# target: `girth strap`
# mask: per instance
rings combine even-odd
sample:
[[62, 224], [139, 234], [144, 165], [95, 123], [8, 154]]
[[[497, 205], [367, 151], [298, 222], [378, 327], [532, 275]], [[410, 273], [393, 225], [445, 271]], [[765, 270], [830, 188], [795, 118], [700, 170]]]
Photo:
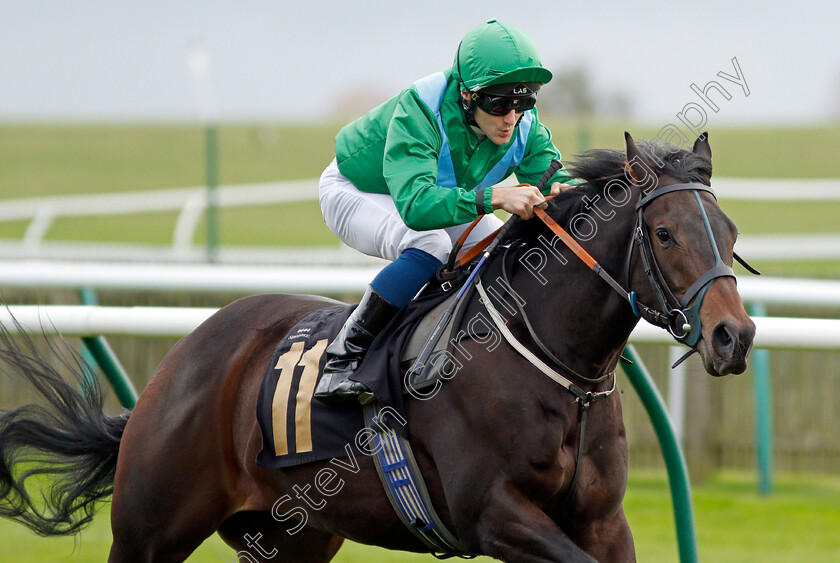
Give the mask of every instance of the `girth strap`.
[[434, 508], [409, 442], [381, 419], [381, 407], [377, 401], [364, 406], [364, 421], [370, 437], [368, 443], [375, 446], [375, 452], [372, 457], [384, 489], [392, 507], [404, 525], [439, 559], [451, 557], [474, 558], [441, 521]]

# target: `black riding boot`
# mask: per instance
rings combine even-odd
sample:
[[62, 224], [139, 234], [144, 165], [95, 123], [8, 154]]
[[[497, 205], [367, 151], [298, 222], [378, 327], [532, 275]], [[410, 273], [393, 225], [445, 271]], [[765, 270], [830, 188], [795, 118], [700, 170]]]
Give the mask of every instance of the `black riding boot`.
[[364, 404], [373, 398], [373, 394], [364, 384], [349, 380], [349, 376], [356, 370], [370, 345], [376, 336], [398, 312], [399, 308], [389, 302], [369, 286], [358, 306], [347, 320], [337, 336], [326, 349], [328, 359], [313, 396], [329, 404], [337, 404], [358, 401]]

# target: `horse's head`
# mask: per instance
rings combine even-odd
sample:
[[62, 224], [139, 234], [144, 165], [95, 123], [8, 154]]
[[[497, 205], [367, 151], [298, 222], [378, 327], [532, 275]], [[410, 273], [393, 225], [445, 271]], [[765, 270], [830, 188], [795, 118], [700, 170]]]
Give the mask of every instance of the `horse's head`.
[[653, 143], [641, 143], [638, 148], [630, 135], [626, 133], [627, 155], [626, 175], [628, 180], [642, 191], [636, 210], [635, 240], [628, 273], [631, 288], [638, 293], [638, 301], [669, 315], [669, 328], [677, 339], [694, 348], [700, 355], [707, 373], [717, 376], [744, 372], [756, 327], [744, 309], [731, 268], [734, 254], [733, 248], [737, 235], [736, 226], [720, 208], [710, 188], [711, 152], [706, 134], [696, 141], [691, 152]]

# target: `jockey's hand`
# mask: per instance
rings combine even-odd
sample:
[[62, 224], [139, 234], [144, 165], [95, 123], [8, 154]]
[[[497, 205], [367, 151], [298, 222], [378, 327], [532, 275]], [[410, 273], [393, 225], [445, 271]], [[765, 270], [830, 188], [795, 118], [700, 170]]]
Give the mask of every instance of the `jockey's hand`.
[[494, 209], [503, 209], [509, 213], [517, 215], [524, 219], [528, 219], [534, 216], [534, 208], [539, 207], [544, 208], [547, 204], [544, 197], [535, 186], [525, 185], [520, 186], [508, 187], [494, 187], [492, 192], [491, 201]]
[[551, 185], [550, 194], [551, 196], [555, 196], [561, 193], [574, 188], [576, 186], [572, 185], [558, 182], [556, 182]]

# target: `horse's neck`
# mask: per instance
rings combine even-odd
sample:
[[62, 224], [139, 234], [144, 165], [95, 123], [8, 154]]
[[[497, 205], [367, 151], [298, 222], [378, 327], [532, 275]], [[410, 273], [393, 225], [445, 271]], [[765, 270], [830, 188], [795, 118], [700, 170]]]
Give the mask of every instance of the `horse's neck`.
[[[534, 303], [525, 307], [535, 332], [559, 359], [583, 376], [596, 377], [614, 368], [625, 342], [638, 320], [622, 297], [568, 249], [560, 251], [567, 263], [555, 258], [545, 269], [544, 274], [547, 284], [533, 276], [522, 273], [513, 280], [514, 289], [520, 283], [521, 295], [533, 296]], [[622, 284], [624, 278], [625, 258], [630, 248], [634, 223], [633, 203], [628, 203], [607, 220], [591, 215], [598, 226], [598, 233], [591, 241], [580, 243], [601, 265], [611, 275]]]

